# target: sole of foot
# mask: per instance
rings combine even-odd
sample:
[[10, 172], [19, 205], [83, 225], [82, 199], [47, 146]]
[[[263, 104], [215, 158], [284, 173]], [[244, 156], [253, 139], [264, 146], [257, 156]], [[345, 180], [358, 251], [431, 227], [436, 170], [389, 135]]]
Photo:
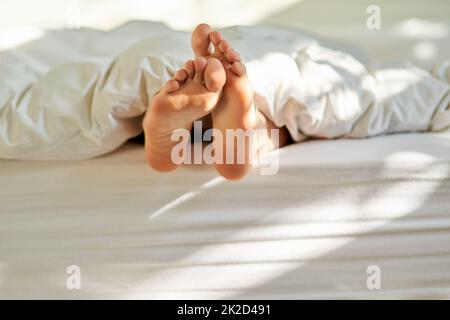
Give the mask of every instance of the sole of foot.
[[[223, 90], [222, 96], [218, 104], [211, 113], [213, 126], [214, 128], [219, 130], [224, 138], [222, 151], [223, 161], [215, 165], [217, 171], [224, 177], [231, 180], [237, 180], [242, 178], [248, 173], [252, 166], [251, 159], [255, 149], [251, 142], [247, 138], [244, 144], [239, 146], [235, 137], [226, 140], [227, 130], [230, 129], [234, 132], [239, 129], [248, 132], [256, 127], [257, 117], [257, 113], [253, 103], [254, 97], [254, 91], [247, 75], [245, 67], [241, 60], [240, 55], [233, 49], [228, 41], [224, 39], [221, 33], [212, 30], [210, 26], [206, 24], [200, 24], [194, 31], [192, 35], [191, 42], [192, 48], [196, 56], [202, 56], [213, 57], [219, 60], [223, 65], [226, 75], [226, 80]], [[243, 163], [238, 161], [238, 154], [244, 154], [245, 161]], [[226, 161], [229, 154], [232, 154], [233, 162]], [[212, 51], [211, 44], [214, 46]]]
[[193, 122], [203, 117], [212, 111], [217, 105], [222, 95], [222, 91], [226, 78], [226, 74], [222, 64], [217, 58], [197, 56], [194, 60], [187, 61], [182, 69], [178, 70], [159, 92], [153, 97], [143, 122], [143, 127], [145, 135], [145, 149], [147, 161], [151, 167], [158, 171], [171, 171], [177, 168], [172, 158], [172, 150], [178, 142], [171, 140], [172, 134], [178, 129], [191, 130]]

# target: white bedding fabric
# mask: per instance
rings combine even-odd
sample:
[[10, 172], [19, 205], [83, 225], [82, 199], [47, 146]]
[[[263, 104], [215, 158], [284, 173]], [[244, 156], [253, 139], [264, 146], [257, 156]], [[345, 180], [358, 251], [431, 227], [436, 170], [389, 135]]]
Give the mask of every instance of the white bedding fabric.
[[[127, 25], [107, 33], [90, 30], [74, 31], [50, 31], [34, 42], [0, 53], [0, 158], [13, 159], [84, 159], [108, 153], [142, 131], [140, 123], [151, 98], [184, 62], [192, 57], [188, 33], [178, 32], [156, 23], [137, 23]], [[309, 137], [364, 137], [387, 133], [412, 131], [443, 130], [450, 126], [450, 88], [448, 82], [450, 75], [450, 62], [437, 65], [434, 75], [412, 66], [396, 66], [372, 71], [350, 55], [324, 47], [311, 37], [299, 31], [258, 26], [226, 28], [223, 32], [246, 62], [250, 79], [255, 89], [267, 102], [258, 107], [279, 126], [286, 126], [295, 141], [301, 141]]]
[[[173, 173], [159, 174], [149, 170], [142, 154], [142, 146], [129, 144], [113, 154], [85, 161], [59, 162], [0, 161], [0, 298], [176, 298], [286, 298], [450, 298], [450, 132], [437, 134], [403, 134], [363, 140], [311, 141], [287, 147], [280, 152], [280, 172], [274, 176], [260, 176], [257, 168], [242, 182], [224, 181], [208, 168], [183, 168]], [[81, 267], [81, 290], [68, 290], [66, 269], [70, 264]], [[381, 271], [381, 290], [367, 290], [367, 267], [378, 265]]]
[[[127, 144], [114, 153], [85, 161], [41, 162], [0, 160], [0, 298], [286, 298], [450, 298], [450, 131], [440, 133], [404, 134], [356, 140], [309, 141], [280, 149], [280, 173], [274, 176], [260, 176], [257, 167], [246, 180], [237, 183], [225, 181], [208, 168], [183, 168], [167, 175], [150, 171], [144, 159], [142, 146]], [[18, 90], [55, 66], [68, 66], [86, 59], [85, 52], [90, 52], [90, 61], [103, 65], [143, 38], [152, 38], [169, 30], [161, 25], [131, 23], [109, 33], [88, 30], [58, 33], [49, 31], [43, 38], [6, 54], [12, 59], [33, 67], [20, 70], [23, 79], [29, 74], [29, 82], [11, 83], [18, 78], [15, 70], [10, 80], [12, 90]], [[2, 136], [10, 137], [7, 157], [34, 157], [41, 154], [55, 160], [57, 156], [74, 158], [91, 156], [111, 150], [128, 136], [137, 132], [134, 117], [139, 118], [143, 107], [133, 103], [126, 121], [107, 116], [106, 125], [112, 131], [90, 130], [97, 125], [91, 109], [80, 103], [84, 116], [73, 122], [74, 114], [35, 113], [26, 108], [0, 109], [8, 115], [25, 115], [30, 133], [44, 123], [53, 117], [75, 133], [61, 153], [62, 144], [52, 144], [64, 128], [52, 128], [54, 135], [44, 136], [37, 150], [26, 144], [12, 152], [10, 147], [23, 133], [1, 123]], [[82, 290], [68, 290], [66, 268], [70, 265], [79, 265], [82, 272]], [[381, 268], [381, 290], [367, 290], [366, 283], [370, 264]], [[131, 85], [122, 97], [112, 96], [111, 100], [124, 102], [124, 107], [136, 93]], [[403, 42], [393, 45], [378, 35], [384, 53], [390, 48], [399, 49]], [[89, 74], [80, 74], [79, 78], [59, 79], [75, 84]], [[75, 130], [80, 123], [87, 123], [86, 131]], [[25, 104], [26, 95], [12, 102]], [[173, 71], [159, 69], [152, 76]], [[44, 152], [43, 145], [57, 146]], [[182, 36], [184, 45], [188, 45], [186, 36]], [[59, 89], [58, 94], [72, 94]], [[0, 51], [2, 62], [6, 55]]]

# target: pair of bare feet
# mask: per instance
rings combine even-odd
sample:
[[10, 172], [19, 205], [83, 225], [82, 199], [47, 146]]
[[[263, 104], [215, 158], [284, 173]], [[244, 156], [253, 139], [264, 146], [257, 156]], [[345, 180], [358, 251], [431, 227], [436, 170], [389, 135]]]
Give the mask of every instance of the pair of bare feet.
[[[178, 129], [191, 130], [193, 122], [210, 115], [212, 120], [212, 126], [225, 136], [226, 129], [241, 129], [246, 130], [255, 128], [258, 115], [253, 103], [254, 95], [253, 89], [247, 77], [245, 66], [241, 61], [239, 55], [222, 36], [219, 32], [213, 31], [209, 25], [201, 24], [192, 32], [191, 45], [196, 58], [186, 62], [184, 67], [176, 72], [173, 77], [153, 98], [143, 122], [146, 156], [150, 166], [159, 171], [173, 171], [177, 166], [172, 160], [172, 150], [178, 142], [171, 140], [172, 133]], [[245, 146], [245, 163], [215, 163], [216, 170], [227, 179], [239, 179], [246, 175], [251, 166], [249, 153], [253, 152], [253, 147], [248, 145], [248, 140]], [[226, 142], [221, 153], [226, 154]], [[211, 42], [215, 50], [211, 52]]]

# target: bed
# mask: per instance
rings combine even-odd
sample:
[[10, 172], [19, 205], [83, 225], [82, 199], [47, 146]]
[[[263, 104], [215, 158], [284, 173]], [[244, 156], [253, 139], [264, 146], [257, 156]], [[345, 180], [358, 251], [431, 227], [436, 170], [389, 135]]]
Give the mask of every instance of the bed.
[[[280, 171], [275, 176], [261, 176], [257, 167], [248, 178], [240, 182], [225, 181], [208, 167], [184, 168], [169, 174], [158, 174], [148, 169], [143, 157], [142, 146], [130, 143], [114, 153], [97, 159], [71, 162], [31, 162], [1, 161], [0, 266], [0, 298], [173, 298], [177, 299], [208, 298], [275, 298], [450, 298], [450, 132], [437, 134], [407, 134], [363, 140], [313, 141], [287, 147], [280, 152]], [[74, 265], [81, 269], [81, 290], [69, 290], [66, 284], [68, 267]], [[379, 268], [381, 288], [370, 290], [367, 282], [372, 265]]]
[[[291, 299], [315, 298], [324, 299], [450, 298], [450, 131], [439, 133], [402, 134], [358, 140], [314, 140], [287, 147], [268, 157], [280, 157], [279, 173], [273, 176], [262, 176], [256, 167], [248, 178], [239, 182], [224, 181], [209, 167], [181, 168], [174, 173], [160, 174], [153, 171], [145, 163], [142, 145], [129, 142], [115, 152], [95, 159], [80, 161], [22, 161], [0, 160], [0, 298], [65, 299]], [[414, 9], [431, 22], [404, 19], [400, 10], [386, 10], [388, 24], [376, 34], [355, 26], [361, 13], [354, 4], [338, 9], [334, 20], [308, 14], [319, 13], [324, 1], [306, 2], [306, 6], [296, 4], [267, 17], [254, 21], [294, 27], [310, 26], [310, 31], [358, 46], [375, 62], [407, 58], [426, 68], [441, 58], [449, 58], [448, 1], [436, 1], [436, 6], [423, 2]], [[80, 271], [80, 290], [68, 285], [74, 270]], [[350, 24], [343, 24], [345, 8], [354, 8]], [[428, 30], [425, 35], [414, 31]]]

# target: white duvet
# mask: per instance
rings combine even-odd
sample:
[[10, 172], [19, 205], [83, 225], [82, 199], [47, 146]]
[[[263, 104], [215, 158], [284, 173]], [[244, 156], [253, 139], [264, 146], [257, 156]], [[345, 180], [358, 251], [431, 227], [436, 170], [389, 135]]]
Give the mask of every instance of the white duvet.
[[[156, 23], [137, 24], [131, 23], [107, 33], [93, 30], [65, 31], [48, 31], [40, 38], [16, 48], [0, 52], [0, 158], [13, 159], [83, 159], [105, 154], [117, 148], [130, 138], [142, 133], [141, 121], [151, 98], [184, 62], [192, 57], [188, 33], [178, 32]], [[246, 64], [254, 88], [267, 102], [265, 107], [261, 104], [262, 111], [278, 125], [287, 127], [296, 142], [311, 137], [363, 137], [387, 133], [411, 131], [438, 131], [450, 127], [450, 63], [443, 63], [430, 72], [408, 65], [384, 67], [371, 70], [351, 55], [327, 47], [309, 36], [298, 31], [257, 26], [259, 27], [234, 27], [222, 30], [225, 36], [241, 54]]]

